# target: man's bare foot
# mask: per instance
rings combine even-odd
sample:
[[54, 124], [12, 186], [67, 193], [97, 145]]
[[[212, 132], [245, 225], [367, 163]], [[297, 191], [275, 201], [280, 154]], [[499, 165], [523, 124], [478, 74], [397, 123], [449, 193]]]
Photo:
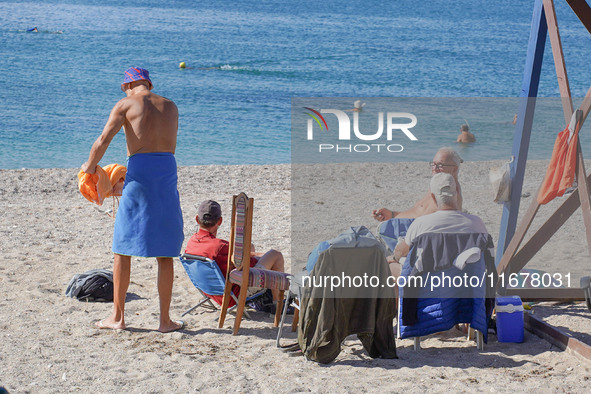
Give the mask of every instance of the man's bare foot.
[[95, 326], [100, 329], [105, 329], [122, 330], [126, 328], [125, 324], [120, 322], [114, 322], [109, 319], [104, 319], [106, 320], [102, 320], [95, 323]]
[[170, 320], [172, 321], [169, 321], [169, 324], [163, 325], [161, 324], [158, 330], [159, 332], [163, 333], [167, 333], [177, 331], [182, 329], [185, 327], [185, 323], [181, 320], [175, 321]]

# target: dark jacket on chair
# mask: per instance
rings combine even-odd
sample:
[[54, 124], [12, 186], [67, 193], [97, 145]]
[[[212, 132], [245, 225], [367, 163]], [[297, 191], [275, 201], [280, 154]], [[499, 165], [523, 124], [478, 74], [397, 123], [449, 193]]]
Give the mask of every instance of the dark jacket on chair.
[[[322, 363], [329, 363], [337, 357], [341, 350], [341, 344], [348, 335], [356, 334], [371, 357], [397, 358], [393, 324], [396, 308], [394, 288], [387, 286], [387, 279], [391, 274], [381, 246], [377, 244], [372, 247], [350, 248], [331, 248], [321, 253], [313, 270], [310, 274], [308, 283], [304, 282], [299, 320], [298, 341], [301, 349], [308, 359]], [[379, 284], [375, 287], [369, 285], [371, 277], [379, 278]], [[337, 285], [335, 277], [340, 280], [339, 286], [331, 286]]]

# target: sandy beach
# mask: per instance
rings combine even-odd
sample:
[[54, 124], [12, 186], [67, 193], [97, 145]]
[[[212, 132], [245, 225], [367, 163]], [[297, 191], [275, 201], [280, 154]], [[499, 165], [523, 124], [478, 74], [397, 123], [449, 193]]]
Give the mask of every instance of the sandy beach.
[[[182, 392], [375, 392], [423, 391], [510, 392], [587, 392], [591, 386], [591, 362], [559, 349], [526, 330], [523, 344], [499, 343], [493, 334], [482, 353], [456, 329], [424, 338], [422, 351], [414, 352], [411, 340], [397, 340], [399, 360], [370, 359], [355, 336], [347, 338], [337, 359], [329, 365], [320, 365], [300, 357], [290, 357], [275, 347], [276, 330], [269, 315], [253, 312], [252, 319], [243, 321], [239, 336], [231, 336], [232, 315], [226, 321], [224, 329], [217, 329], [218, 314], [199, 310], [185, 316], [186, 329], [170, 334], [158, 334], [157, 264], [154, 259], [133, 258], [126, 313], [127, 331], [96, 330], [94, 322], [109, 316], [111, 303], [86, 303], [65, 297], [65, 289], [72, 275], [96, 268], [113, 269], [111, 248], [113, 219], [103, 212], [111, 207], [111, 198], [100, 208], [85, 200], [77, 190], [77, 169], [30, 169], [22, 170], [0, 170], [0, 347], [0, 384], [10, 392], [103, 392], [107, 393]], [[274, 248], [283, 252], [290, 271], [301, 267], [311, 248], [321, 241], [332, 238], [350, 226], [364, 225], [373, 231], [378, 223], [370, 215], [373, 208], [407, 208], [426, 192], [430, 173], [427, 163], [330, 165], [308, 171], [286, 165], [250, 166], [203, 166], [179, 168], [179, 188], [184, 219], [185, 243], [195, 230], [196, 206], [204, 199], [216, 199], [229, 219], [231, 195], [243, 191], [255, 199], [253, 241], [258, 251]], [[572, 286], [578, 286], [580, 276], [591, 274], [581, 212], [577, 212], [527, 266], [550, 272], [572, 273]], [[482, 218], [496, 243], [503, 207], [493, 202], [488, 170], [502, 161], [462, 163], [460, 174], [465, 210]], [[589, 312], [582, 304], [551, 305], [533, 306], [533, 312], [591, 344]], [[198, 300], [198, 294], [177, 259], [171, 313], [175, 319]], [[548, 162], [531, 160], [527, 167], [520, 212], [524, 212], [534, 197]], [[532, 227], [537, 228], [560, 201], [543, 206]], [[227, 239], [230, 220], [225, 221], [218, 235]], [[296, 240], [292, 249], [292, 221]], [[285, 336], [294, 339], [294, 332]]]

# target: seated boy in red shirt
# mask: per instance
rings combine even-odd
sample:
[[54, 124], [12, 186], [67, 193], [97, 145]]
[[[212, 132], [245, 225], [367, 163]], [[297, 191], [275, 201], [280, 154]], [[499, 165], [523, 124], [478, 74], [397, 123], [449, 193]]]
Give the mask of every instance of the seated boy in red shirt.
[[[221, 207], [216, 201], [210, 200], [202, 202], [198, 209], [196, 219], [199, 229], [188, 241], [185, 253], [207, 257], [215, 261], [218, 265], [224, 277], [226, 277], [228, 266], [229, 242], [216, 237], [218, 229], [223, 221]], [[252, 247], [252, 255], [250, 259], [250, 265], [274, 271], [284, 272], [284, 259], [282, 254], [276, 250], [272, 249], [262, 255], [254, 253], [254, 247]], [[235, 284], [232, 290], [234, 294], [238, 297], [241, 287]], [[221, 305], [223, 296], [208, 296]], [[278, 299], [279, 295], [277, 290], [272, 290], [274, 304]], [[230, 300], [229, 307], [235, 304], [234, 300]]]

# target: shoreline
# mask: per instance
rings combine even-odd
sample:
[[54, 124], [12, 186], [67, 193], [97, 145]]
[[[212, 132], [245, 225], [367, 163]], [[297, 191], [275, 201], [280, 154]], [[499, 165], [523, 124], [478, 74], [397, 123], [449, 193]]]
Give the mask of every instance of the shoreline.
[[[0, 355], [0, 384], [10, 391], [57, 392], [71, 391], [144, 392], [148, 388], [157, 392], [204, 390], [275, 391], [373, 391], [378, 383], [385, 391], [468, 390], [528, 391], [542, 386], [553, 391], [581, 391], [591, 378], [591, 363], [559, 350], [527, 331], [524, 344], [497, 343], [494, 335], [482, 354], [455, 329], [423, 339], [424, 350], [414, 352], [411, 340], [397, 340], [399, 360], [370, 359], [355, 336], [347, 337], [338, 358], [326, 367], [284, 353], [275, 348], [275, 330], [270, 316], [253, 312], [253, 320], [244, 320], [238, 336], [231, 336], [232, 317], [227, 318], [224, 329], [217, 329], [217, 313], [197, 311], [185, 316], [187, 329], [170, 334], [157, 334], [158, 295], [155, 282], [157, 267], [154, 259], [133, 258], [126, 317], [129, 330], [118, 332], [94, 329], [93, 323], [109, 315], [111, 304], [81, 302], [65, 297], [66, 284], [74, 274], [97, 268], [112, 269], [111, 240], [114, 220], [83, 198], [77, 190], [77, 169], [33, 169], [25, 170], [0, 170], [0, 204], [4, 213], [0, 228], [0, 320], [3, 351]], [[430, 176], [426, 162], [327, 166], [310, 178], [299, 172], [294, 185], [291, 165], [179, 166], [179, 190], [184, 220], [185, 244], [195, 229], [196, 206], [204, 199], [218, 200], [228, 218], [231, 195], [243, 191], [254, 198], [253, 242], [260, 251], [274, 248], [284, 253], [287, 267], [295, 266], [297, 255], [291, 248], [291, 207], [298, 203], [318, 220], [310, 225], [310, 238], [304, 242], [318, 242], [337, 235], [348, 226], [365, 225], [373, 232], [377, 224], [370, 216], [372, 208], [406, 206], [424, 194]], [[503, 161], [462, 163], [460, 175], [466, 211], [481, 216], [496, 243], [502, 207], [493, 202], [487, 173], [491, 165], [500, 165]], [[585, 230], [577, 212], [532, 261], [532, 267], [551, 271], [566, 265], [580, 273], [587, 273], [589, 257], [584, 241], [571, 236]], [[176, 259], [171, 317], [176, 318], [199, 300], [198, 294]], [[524, 212], [542, 179], [547, 161], [532, 161], [526, 170], [524, 191], [533, 195], [522, 199], [520, 211]], [[559, 305], [551, 318], [553, 325], [584, 333], [589, 332], [589, 319], [574, 319]], [[227, 219], [220, 230], [220, 237], [227, 238], [230, 223]], [[556, 205], [552, 203], [540, 210], [541, 219]], [[285, 342], [296, 337], [286, 329]], [[108, 198], [101, 210], [112, 207]]]

